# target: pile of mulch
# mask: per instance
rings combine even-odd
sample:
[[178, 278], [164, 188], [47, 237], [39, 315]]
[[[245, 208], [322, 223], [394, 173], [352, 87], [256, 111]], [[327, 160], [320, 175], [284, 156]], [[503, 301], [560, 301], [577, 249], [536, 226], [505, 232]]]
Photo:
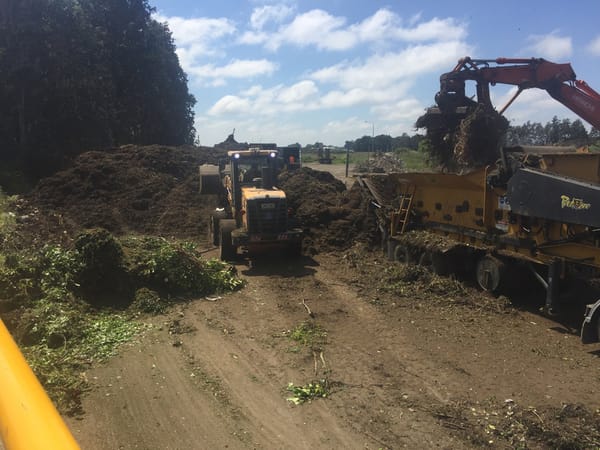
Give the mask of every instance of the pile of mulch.
[[357, 164], [354, 171], [358, 173], [389, 173], [402, 171], [404, 167], [402, 160], [394, 154], [391, 154], [378, 152], [374, 154], [374, 156], [363, 162]]
[[373, 206], [360, 187], [356, 183], [351, 189], [347, 190], [344, 183], [328, 172], [323, 172], [304, 167], [298, 170], [282, 173], [279, 178], [279, 187], [286, 192], [289, 207], [293, 210], [295, 218], [306, 231], [305, 235], [304, 248], [306, 252], [313, 254], [352, 247], [356, 241], [371, 242], [375, 239], [377, 229], [374, 216], [370, 210]]
[[503, 144], [505, 135], [509, 125], [508, 120], [494, 109], [485, 105], [473, 103], [465, 113], [452, 110], [448, 111], [438, 108], [429, 108], [425, 114], [418, 118], [416, 128], [426, 128], [426, 135], [430, 145], [428, 149], [432, 162], [452, 171], [456, 171], [493, 164], [500, 158], [500, 148]]
[[117, 235], [132, 233], [183, 238], [193, 238], [204, 237], [209, 215], [216, 205], [216, 196], [199, 196], [198, 166], [205, 163], [216, 164], [223, 152], [212, 148], [199, 147], [134, 146], [130, 145], [103, 151], [92, 151], [81, 154], [69, 168], [44, 179], [17, 205], [18, 216], [22, 230], [29, 230], [40, 239], [58, 240], [62, 237], [71, 236], [82, 229], [102, 227]]
[[[81, 154], [69, 168], [40, 181], [36, 188], [17, 203], [17, 214], [21, 235], [34, 236], [37, 243], [69, 241], [84, 229], [103, 228], [118, 236], [127, 234], [150, 235], [195, 240], [205, 239], [210, 214], [218, 204], [217, 196], [199, 195], [198, 166], [205, 163], [216, 164], [224, 151], [215, 148], [148, 146], [134, 146], [130, 145], [103, 151], [92, 151]], [[357, 241], [371, 241], [377, 229], [370, 202], [357, 185], [347, 191], [345, 184], [329, 173], [304, 168], [295, 171], [282, 173], [278, 184], [287, 194], [289, 205], [294, 211], [299, 226], [306, 230], [305, 251], [312, 254], [350, 247]]]

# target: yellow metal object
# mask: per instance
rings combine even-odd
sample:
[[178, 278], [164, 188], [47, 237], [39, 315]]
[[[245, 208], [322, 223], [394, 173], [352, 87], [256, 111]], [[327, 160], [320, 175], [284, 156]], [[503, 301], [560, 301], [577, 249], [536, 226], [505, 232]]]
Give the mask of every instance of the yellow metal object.
[[7, 450], [59, 450], [79, 449], [78, 445], [49, 398], [30, 368], [2, 321], [0, 319], [0, 435]]

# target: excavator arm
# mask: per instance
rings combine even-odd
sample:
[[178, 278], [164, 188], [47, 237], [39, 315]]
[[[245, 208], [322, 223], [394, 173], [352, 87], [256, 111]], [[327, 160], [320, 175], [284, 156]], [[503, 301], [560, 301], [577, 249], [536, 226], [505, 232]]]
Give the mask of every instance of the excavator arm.
[[594, 90], [583, 81], [578, 80], [570, 64], [566, 63], [558, 64], [539, 58], [524, 59], [518, 58], [476, 59], [466, 57], [461, 59], [452, 71], [444, 74], [440, 78], [440, 90], [436, 95], [436, 102], [442, 111], [470, 105], [474, 102], [465, 95], [465, 87], [466, 81], [476, 81], [477, 103], [492, 107], [488, 87], [499, 83], [518, 86], [517, 94], [498, 112], [503, 113], [523, 90], [533, 88], [544, 89], [555, 99], [570, 109], [593, 126], [600, 129], [600, 94]]

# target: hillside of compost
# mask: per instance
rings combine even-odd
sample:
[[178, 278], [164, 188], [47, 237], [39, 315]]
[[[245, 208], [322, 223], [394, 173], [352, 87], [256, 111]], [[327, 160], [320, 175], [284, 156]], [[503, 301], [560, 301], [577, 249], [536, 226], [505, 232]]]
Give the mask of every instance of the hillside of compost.
[[304, 247], [307, 252], [313, 254], [351, 246], [357, 240], [370, 242], [376, 234], [376, 226], [374, 215], [369, 212], [370, 202], [364, 195], [360, 187], [356, 183], [348, 191], [343, 182], [334, 177], [331, 173], [314, 170], [306, 167], [296, 171], [282, 173], [279, 178], [280, 187], [287, 193], [289, 207], [294, 211], [294, 216], [306, 230], [306, 235]]
[[102, 227], [117, 235], [132, 233], [184, 238], [192, 238], [205, 235], [207, 217], [216, 204], [216, 197], [200, 197], [198, 193], [198, 165], [205, 163], [215, 164], [222, 151], [204, 147], [133, 146], [129, 145], [105, 151], [93, 151], [81, 154], [74, 162], [72, 167], [40, 181], [36, 188], [18, 204], [18, 216], [22, 228], [34, 228], [41, 239], [57, 240], [61, 235], [71, 235], [84, 228]]
[[[170, 147], [154, 146], [125, 146], [101, 152], [93, 151], [81, 154], [70, 168], [42, 180], [32, 192], [17, 202], [17, 217], [22, 234], [34, 237], [39, 243], [70, 240], [83, 229], [104, 228], [116, 235], [135, 234], [172, 237], [199, 241], [205, 239], [209, 216], [217, 205], [218, 197], [199, 194], [198, 166], [205, 163], [216, 164], [224, 150], [202, 147]], [[303, 168], [297, 171], [281, 173], [279, 186], [285, 190], [299, 226], [306, 230], [305, 250], [311, 254], [351, 246], [355, 240], [369, 240], [376, 227], [368, 208], [369, 204], [357, 186], [347, 191], [345, 184], [329, 173]]]

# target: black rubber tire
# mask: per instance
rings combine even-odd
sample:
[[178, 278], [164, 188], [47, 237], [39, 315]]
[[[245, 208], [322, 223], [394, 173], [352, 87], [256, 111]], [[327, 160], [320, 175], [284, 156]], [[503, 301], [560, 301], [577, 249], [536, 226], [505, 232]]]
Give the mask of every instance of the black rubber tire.
[[302, 241], [298, 241], [296, 242], [290, 243], [287, 247], [285, 252], [288, 257], [295, 258], [300, 257], [302, 254]]
[[220, 253], [220, 259], [224, 261], [230, 261], [235, 259], [237, 254], [237, 247], [233, 245], [231, 237], [231, 233], [235, 228], [235, 220], [231, 219], [221, 219], [219, 222], [219, 229], [220, 243], [219, 247]]
[[396, 261], [406, 264], [410, 264], [411, 262], [410, 252], [406, 246], [401, 244], [399, 244], [394, 248], [393, 259]]
[[226, 219], [227, 215], [224, 209], [216, 209], [211, 216], [209, 220], [208, 233], [208, 242], [215, 246], [220, 246], [220, 228], [219, 224], [221, 220]]
[[495, 293], [500, 292], [505, 272], [505, 267], [503, 262], [494, 256], [488, 255], [483, 255], [478, 261], [476, 265], [476, 272], [475, 274], [477, 283], [482, 290]]
[[426, 250], [420, 255], [418, 264], [426, 268], [431, 272], [437, 275], [444, 276], [448, 275], [450, 271], [448, 265], [446, 258], [443, 254], [430, 250]]
[[215, 231], [218, 231], [218, 219], [217, 219], [213, 216], [211, 216], [209, 220], [208, 227], [208, 242], [214, 246], [219, 246], [219, 243], [220, 233]]

